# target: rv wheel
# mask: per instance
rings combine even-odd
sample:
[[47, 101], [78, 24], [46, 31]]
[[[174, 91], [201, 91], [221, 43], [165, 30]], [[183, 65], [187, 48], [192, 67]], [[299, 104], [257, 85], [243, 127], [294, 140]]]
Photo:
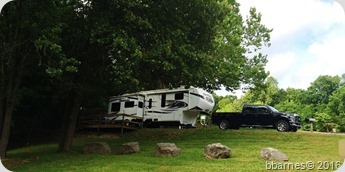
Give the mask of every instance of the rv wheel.
[[226, 120], [222, 120], [219, 125], [219, 128], [224, 130], [229, 128], [229, 122]]

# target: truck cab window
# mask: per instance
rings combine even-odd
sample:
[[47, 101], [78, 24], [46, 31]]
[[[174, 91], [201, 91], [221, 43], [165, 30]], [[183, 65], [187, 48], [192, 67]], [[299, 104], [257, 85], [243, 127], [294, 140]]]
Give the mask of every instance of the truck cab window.
[[256, 108], [249, 106], [245, 107], [244, 107], [243, 111], [247, 113], [254, 113], [256, 110]]
[[268, 113], [268, 109], [265, 107], [258, 107], [258, 112], [261, 113]]

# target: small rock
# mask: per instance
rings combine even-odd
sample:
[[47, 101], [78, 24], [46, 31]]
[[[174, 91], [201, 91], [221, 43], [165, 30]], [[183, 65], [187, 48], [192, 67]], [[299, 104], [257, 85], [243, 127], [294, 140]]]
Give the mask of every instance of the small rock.
[[156, 154], [156, 156], [165, 157], [174, 157], [180, 154], [181, 153], [181, 149], [176, 147], [177, 146], [173, 143], [157, 143]]
[[261, 149], [260, 156], [262, 158], [266, 160], [275, 161], [273, 160], [280, 161], [288, 161], [288, 156], [281, 152], [276, 149], [268, 147], [269, 148], [265, 148]]
[[230, 158], [231, 154], [231, 149], [228, 147], [219, 143], [213, 143], [215, 144], [210, 144], [205, 147], [204, 150], [204, 156], [209, 159], [221, 159]]
[[130, 143], [126, 143], [122, 145], [123, 147], [122, 153], [125, 154], [130, 154], [140, 152], [140, 150], [139, 143], [137, 142], [128, 142]]
[[83, 148], [83, 152], [87, 154], [106, 154], [111, 153], [111, 150], [109, 146], [106, 142], [95, 142], [91, 143], [86, 143]]

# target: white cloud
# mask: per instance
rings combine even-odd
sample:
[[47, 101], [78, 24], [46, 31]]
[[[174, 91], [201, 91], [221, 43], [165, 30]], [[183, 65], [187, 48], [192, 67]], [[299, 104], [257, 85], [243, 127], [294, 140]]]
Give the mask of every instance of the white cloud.
[[241, 14], [244, 16], [248, 15], [249, 7], [255, 7], [262, 15], [262, 22], [267, 26], [274, 29], [272, 37], [278, 39], [282, 37], [287, 37], [287, 35], [291, 35], [292, 33], [296, 33], [304, 29], [308, 28], [315, 32], [326, 29], [331, 24], [330, 19], [333, 21], [341, 20], [343, 11], [338, 3], [330, 1], [310, 0], [254, 0], [241, 0], [237, 1], [241, 4]]
[[269, 60], [266, 67], [268, 68], [271, 73], [276, 73], [274, 74], [282, 75], [290, 71], [290, 69], [289, 67], [293, 65], [297, 58], [296, 56], [297, 55], [292, 52], [288, 52], [284, 53], [274, 54], [270, 55], [272, 56], [271, 60]]
[[289, 87], [306, 89], [319, 75], [340, 75], [345, 73], [345, 66], [340, 59], [344, 56], [345, 34], [345, 14], [343, 9], [337, 2], [329, 0], [245, 0], [238, 0], [241, 5], [241, 14], [245, 16], [247, 15], [250, 7], [255, 7], [262, 15], [262, 23], [273, 30], [271, 37], [272, 46], [264, 52], [268, 55], [269, 62], [265, 68], [270, 71], [272, 76], [278, 80], [280, 89]]

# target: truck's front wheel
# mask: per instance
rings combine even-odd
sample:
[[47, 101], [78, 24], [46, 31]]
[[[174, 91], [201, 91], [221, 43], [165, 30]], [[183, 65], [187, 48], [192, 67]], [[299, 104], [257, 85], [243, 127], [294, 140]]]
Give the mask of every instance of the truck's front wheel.
[[286, 132], [290, 130], [290, 126], [288, 122], [284, 120], [281, 120], [277, 122], [276, 125], [276, 129], [281, 132]]
[[224, 130], [229, 128], [229, 122], [226, 120], [222, 120], [219, 125], [219, 128]]

